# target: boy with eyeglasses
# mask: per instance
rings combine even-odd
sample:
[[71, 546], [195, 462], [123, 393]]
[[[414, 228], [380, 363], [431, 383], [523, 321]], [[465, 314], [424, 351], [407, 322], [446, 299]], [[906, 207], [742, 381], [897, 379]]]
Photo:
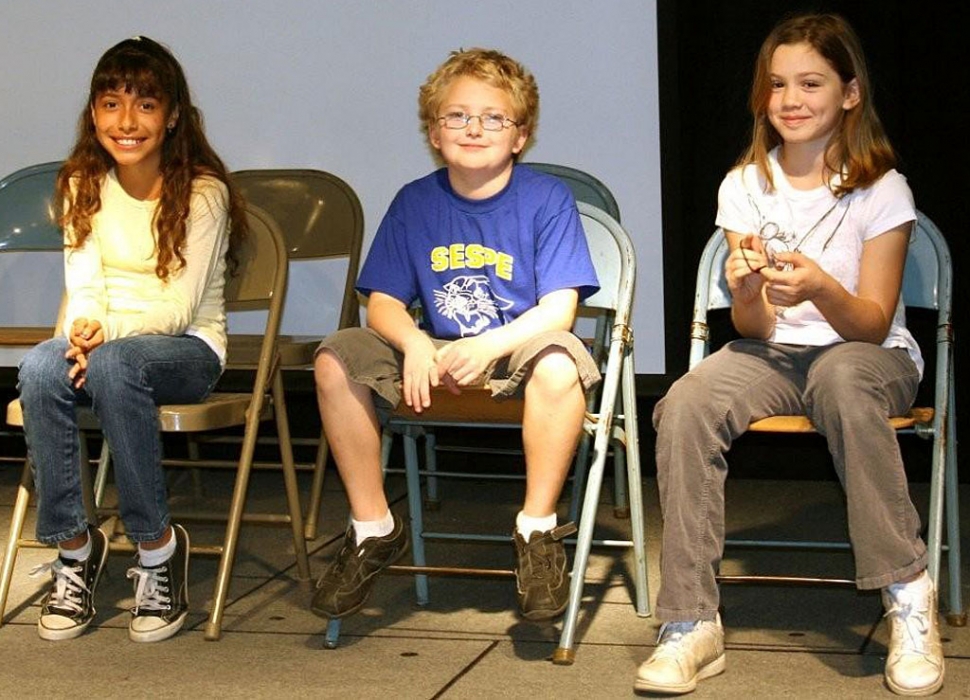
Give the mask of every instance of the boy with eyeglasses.
[[[513, 532], [516, 555], [517, 598], [523, 615], [531, 620], [552, 619], [566, 610], [569, 582], [562, 539], [576, 530], [572, 523], [557, 526], [556, 507], [583, 424], [586, 391], [601, 377], [585, 346], [570, 332], [579, 302], [599, 288], [574, 200], [568, 188], [555, 178], [515, 163], [537, 127], [538, 90], [534, 79], [521, 64], [495, 50], [454, 51], [420, 88], [419, 105], [428, 140], [445, 167], [401, 188], [382, 221], [358, 279], [357, 290], [369, 297], [366, 329], [343, 329], [323, 341], [314, 360], [317, 394], [324, 430], [349, 497], [352, 521], [340, 551], [319, 582], [310, 608], [328, 619], [352, 614], [364, 605], [377, 573], [403, 556], [408, 544], [404, 523], [389, 510], [382, 485], [378, 409], [395, 408], [402, 399], [417, 414], [431, 406], [432, 388], [442, 385], [456, 395], [466, 386], [486, 384], [496, 399], [524, 395], [523, 435], [526, 466], [526, 495]], [[417, 300], [423, 309], [421, 325], [417, 327], [407, 308]]]

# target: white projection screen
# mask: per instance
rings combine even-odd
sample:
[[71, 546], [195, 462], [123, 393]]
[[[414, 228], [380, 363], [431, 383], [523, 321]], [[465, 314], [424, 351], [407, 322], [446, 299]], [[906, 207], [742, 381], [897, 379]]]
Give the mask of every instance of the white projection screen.
[[[30, 2], [3, 2], [0, 10], [0, 176], [35, 163], [63, 159], [70, 148], [94, 63], [104, 50], [125, 37], [143, 33], [169, 46], [183, 64], [212, 142], [230, 169], [285, 167], [319, 168], [347, 179], [361, 198], [365, 214], [365, 252], [396, 189], [435, 168], [417, 119], [417, 88], [453, 48], [496, 47], [523, 62], [536, 75], [542, 99], [537, 137], [523, 159], [566, 164], [586, 170], [605, 182], [618, 200], [623, 222], [638, 247], [638, 276], [634, 325], [638, 374], [664, 373], [663, 300], [656, 11], [654, 0], [496, 0], [466, 3], [443, 0], [276, 0], [267, 3], [244, 0], [70, 0], [37, 0]], [[42, 325], [54, 320], [62, 283], [61, 260], [57, 254], [0, 255], [0, 324]], [[293, 263], [283, 332], [324, 335], [336, 326], [344, 269], [336, 262]], [[16, 365], [18, 351], [0, 352], [0, 365]], [[250, 319], [242, 318], [231, 328], [244, 331]]]

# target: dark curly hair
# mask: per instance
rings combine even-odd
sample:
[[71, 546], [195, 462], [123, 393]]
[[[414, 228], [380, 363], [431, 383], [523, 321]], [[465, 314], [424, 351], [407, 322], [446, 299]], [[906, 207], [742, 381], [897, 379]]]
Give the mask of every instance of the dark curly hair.
[[201, 112], [193, 105], [184, 72], [178, 61], [168, 49], [152, 39], [139, 36], [121, 42], [111, 48], [100, 58], [92, 76], [88, 99], [79, 119], [77, 140], [57, 179], [56, 201], [60, 207], [59, 224], [72, 230], [72, 237], [68, 244], [71, 249], [79, 249], [91, 233], [93, 216], [101, 209], [100, 189], [105, 176], [116, 162], [99, 142], [96, 135], [92, 109], [99, 94], [114, 90], [157, 99], [163, 104], [166, 117], [178, 113], [173, 129], [167, 131], [162, 147], [161, 160], [162, 190], [153, 221], [157, 234], [156, 275], [163, 280], [185, 265], [183, 250], [194, 179], [203, 176], [214, 177], [225, 184], [229, 192], [228, 210], [230, 219], [229, 260], [231, 267], [235, 259], [234, 254], [246, 232], [243, 200], [233, 185], [226, 168], [205, 137]]

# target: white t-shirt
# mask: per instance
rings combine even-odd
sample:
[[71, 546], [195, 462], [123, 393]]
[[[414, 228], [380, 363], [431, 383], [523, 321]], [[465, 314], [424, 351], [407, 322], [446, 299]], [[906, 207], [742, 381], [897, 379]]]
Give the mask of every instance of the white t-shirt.
[[[788, 250], [796, 250], [811, 258], [851, 294], [857, 293], [863, 243], [915, 219], [916, 212], [911, 191], [902, 175], [892, 169], [870, 187], [856, 190], [838, 200], [827, 187], [799, 191], [791, 186], [777, 161], [778, 148], [768, 154], [775, 188], [772, 192], [754, 164], [734, 169], [724, 178], [720, 188], [716, 226], [744, 235], [761, 233], [763, 238], [772, 236]], [[827, 345], [844, 341], [812, 302], [806, 301], [792, 307], [779, 309], [771, 342], [805, 345]], [[882, 347], [905, 347], [922, 375], [923, 363], [919, 348], [906, 327], [903, 303], [900, 297], [892, 324]]]
[[[138, 335], [193, 335], [203, 340], [224, 363], [227, 343], [224, 292], [229, 225], [227, 188], [212, 176], [194, 179], [183, 249], [186, 265], [162, 281], [156, 274], [156, 235], [152, 221], [158, 201], [142, 201], [128, 195], [111, 169], [101, 187], [101, 209], [92, 217], [92, 231], [79, 250], [65, 250], [65, 279], [68, 298], [68, 306], [63, 329], [68, 334], [75, 318], [85, 318], [101, 321], [106, 341]], [[65, 231], [65, 241], [69, 240], [70, 231]]]

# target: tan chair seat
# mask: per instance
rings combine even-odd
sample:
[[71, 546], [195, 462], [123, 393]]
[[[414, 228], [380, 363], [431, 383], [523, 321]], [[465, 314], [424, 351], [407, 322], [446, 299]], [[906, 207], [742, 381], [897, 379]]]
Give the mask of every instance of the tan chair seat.
[[45, 326], [43, 327], [11, 327], [0, 329], [0, 346], [7, 346], [14, 347], [21, 346], [30, 347], [53, 337], [53, 331], [51, 326]]
[[418, 414], [402, 400], [391, 416], [392, 420], [405, 420], [414, 419], [422, 423], [443, 422], [463, 422], [517, 424], [522, 423], [524, 402], [521, 398], [513, 398], [502, 400], [493, 400], [489, 387], [482, 385], [463, 388], [459, 396], [441, 386], [432, 389], [431, 406]]
[[[750, 423], [749, 431], [777, 433], [812, 433], [817, 431], [807, 417], [802, 415], [785, 415], [783, 416], [772, 416]], [[917, 424], [931, 424], [934, 416], [934, 409], [930, 407], [912, 408], [906, 415], [890, 418], [890, 423], [894, 429], [898, 430], [910, 428]]]

